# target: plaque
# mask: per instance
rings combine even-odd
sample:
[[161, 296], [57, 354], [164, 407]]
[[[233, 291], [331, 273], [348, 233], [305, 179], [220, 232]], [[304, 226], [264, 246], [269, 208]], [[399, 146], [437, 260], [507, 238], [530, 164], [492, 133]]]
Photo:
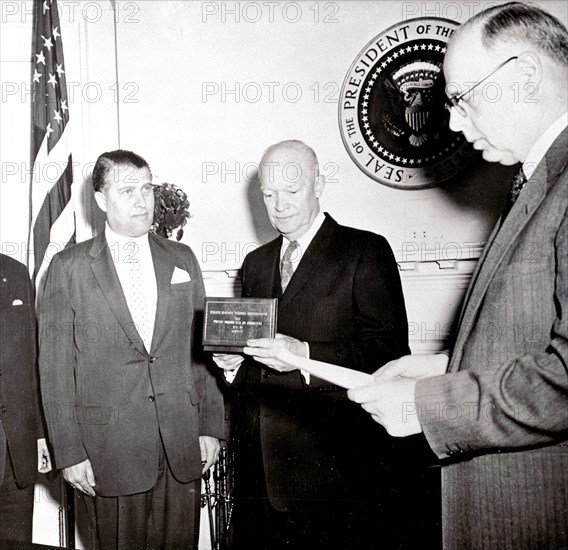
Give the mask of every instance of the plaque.
[[274, 338], [276, 334], [277, 306], [278, 299], [252, 298], [212, 298], [205, 298], [205, 309], [203, 335], [203, 345], [205, 350], [216, 352], [227, 352], [232, 353], [241, 352], [246, 345], [247, 340], [258, 338]]

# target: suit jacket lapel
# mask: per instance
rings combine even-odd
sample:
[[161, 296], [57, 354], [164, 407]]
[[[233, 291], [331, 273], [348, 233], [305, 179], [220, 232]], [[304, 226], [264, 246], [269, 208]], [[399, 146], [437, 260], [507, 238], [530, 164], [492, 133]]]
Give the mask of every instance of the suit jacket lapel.
[[337, 224], [331, 217], [326, 215], [326, 219], [314, 237], [304, 254], [280, 301], [280, 310], [292, 302], [294, 298], [307, 282], [317, 275], [315, 272], [321, 263], [330, 257], [326, 251], [332, 242], [332, 237]]
[[475, 275], [474, 284], [470, 286], [467, 305], [463, 312], [458, 337], [452, 358], [452, 366], [459, 364], [464, 344], [467, 340], [485, 295], [495, 273], [522, 230], [530, 220], [546, 196], [549, 189], [555, 184], [567, 161], [566, 153], [568, 130], [565, 129], [549, 150], [531, 177], [527, 182], [523, 191], [500, 228], [496, 227], [492, 235], [493, 241], [487, 246]]
[[461, 325], [473, 289], [482, 266], [488, 253], [492, 246], [496, 236], [499, 231], [500, 223], [500, 218], [499, 220], [493, 229], [482, 252], [482, 253], [477, 262], [473, 272], [467, 289], [464, 298], [458, 325]]
[[149, 241], [156, 275], [157, 287], [157, 303], [156, 312], [152, 342], [152, 349], [154, 349], [160, 340], [166, 322], [171, 294], [171, 280], [175, 265], [173, 255], [169, 254], [160, 239], [162, 238], [149, 234]]
[[104, 232], [94, 238], [91, 253], [93, 260], [91, 267], [94, 275], [109, 306], [123, 330], [134, 346], [141, 354], [147, 354], [144, 345], [140, 337], [133, 338], [135, 332], [134, 323], [127, 305], [126, 301], [106, 239]]
[[256, 259], [254, 269], [254, 274], [251, 274], [251, 280], [254, 276], [254, 297], [265, 298], [281, 298], [280, 275], [279, 267], [280, 261], [280, 252], [282, 244], [282, 236], [281, 236], [266, 244], [263, 250], [263, 254]]

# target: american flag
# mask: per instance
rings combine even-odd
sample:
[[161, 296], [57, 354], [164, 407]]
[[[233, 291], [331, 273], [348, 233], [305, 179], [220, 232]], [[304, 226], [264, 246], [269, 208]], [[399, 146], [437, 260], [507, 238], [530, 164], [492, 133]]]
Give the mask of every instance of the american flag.
[[71, 193], [73, 170], [70, 142], [69, 111], [61, 30], [56, 0], [34, 0], [34, 36], [32, 50], [32, 86], [33, 92], [31, 144], [32, 178], [30, 189], [30, 244], [28, 258], [28, 266], [34, 277], [36, 288], [40, 288], [50, 260], [56, 252], [75, 242], [75, 217]]

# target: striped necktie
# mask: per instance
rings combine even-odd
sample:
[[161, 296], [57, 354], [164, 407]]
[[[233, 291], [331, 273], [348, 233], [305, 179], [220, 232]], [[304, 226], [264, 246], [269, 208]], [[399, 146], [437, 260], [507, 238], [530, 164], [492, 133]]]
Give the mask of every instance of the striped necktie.
[[294, 273], [293, 262], [292, 264], [291, 258], [294, 252], [295, 252], [299, 245], [297, 241], [291, 241], [286, 249], [280, 265], [281, 281], [282, 292], [284, 293]]
[[501, 222], [502, 224], [511, 210], [527, 180], [524, 172], [522, 166], [521, 166], [514, 176], [512, 182], [512, 186], [508, 194], [506, 204], [501, 217]]

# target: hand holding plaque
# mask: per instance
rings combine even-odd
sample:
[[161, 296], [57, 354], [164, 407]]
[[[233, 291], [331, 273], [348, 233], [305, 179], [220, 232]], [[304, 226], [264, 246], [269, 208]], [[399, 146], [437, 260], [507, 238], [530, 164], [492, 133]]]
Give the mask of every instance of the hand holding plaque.
[[263, 338], [274, 338], [276, 333], [277, 299], [249, 298], [205, 298], [205, 314], [203, 334], [203, 344], [205, 350], [220, 353], [241, 353], [248, 340]]

